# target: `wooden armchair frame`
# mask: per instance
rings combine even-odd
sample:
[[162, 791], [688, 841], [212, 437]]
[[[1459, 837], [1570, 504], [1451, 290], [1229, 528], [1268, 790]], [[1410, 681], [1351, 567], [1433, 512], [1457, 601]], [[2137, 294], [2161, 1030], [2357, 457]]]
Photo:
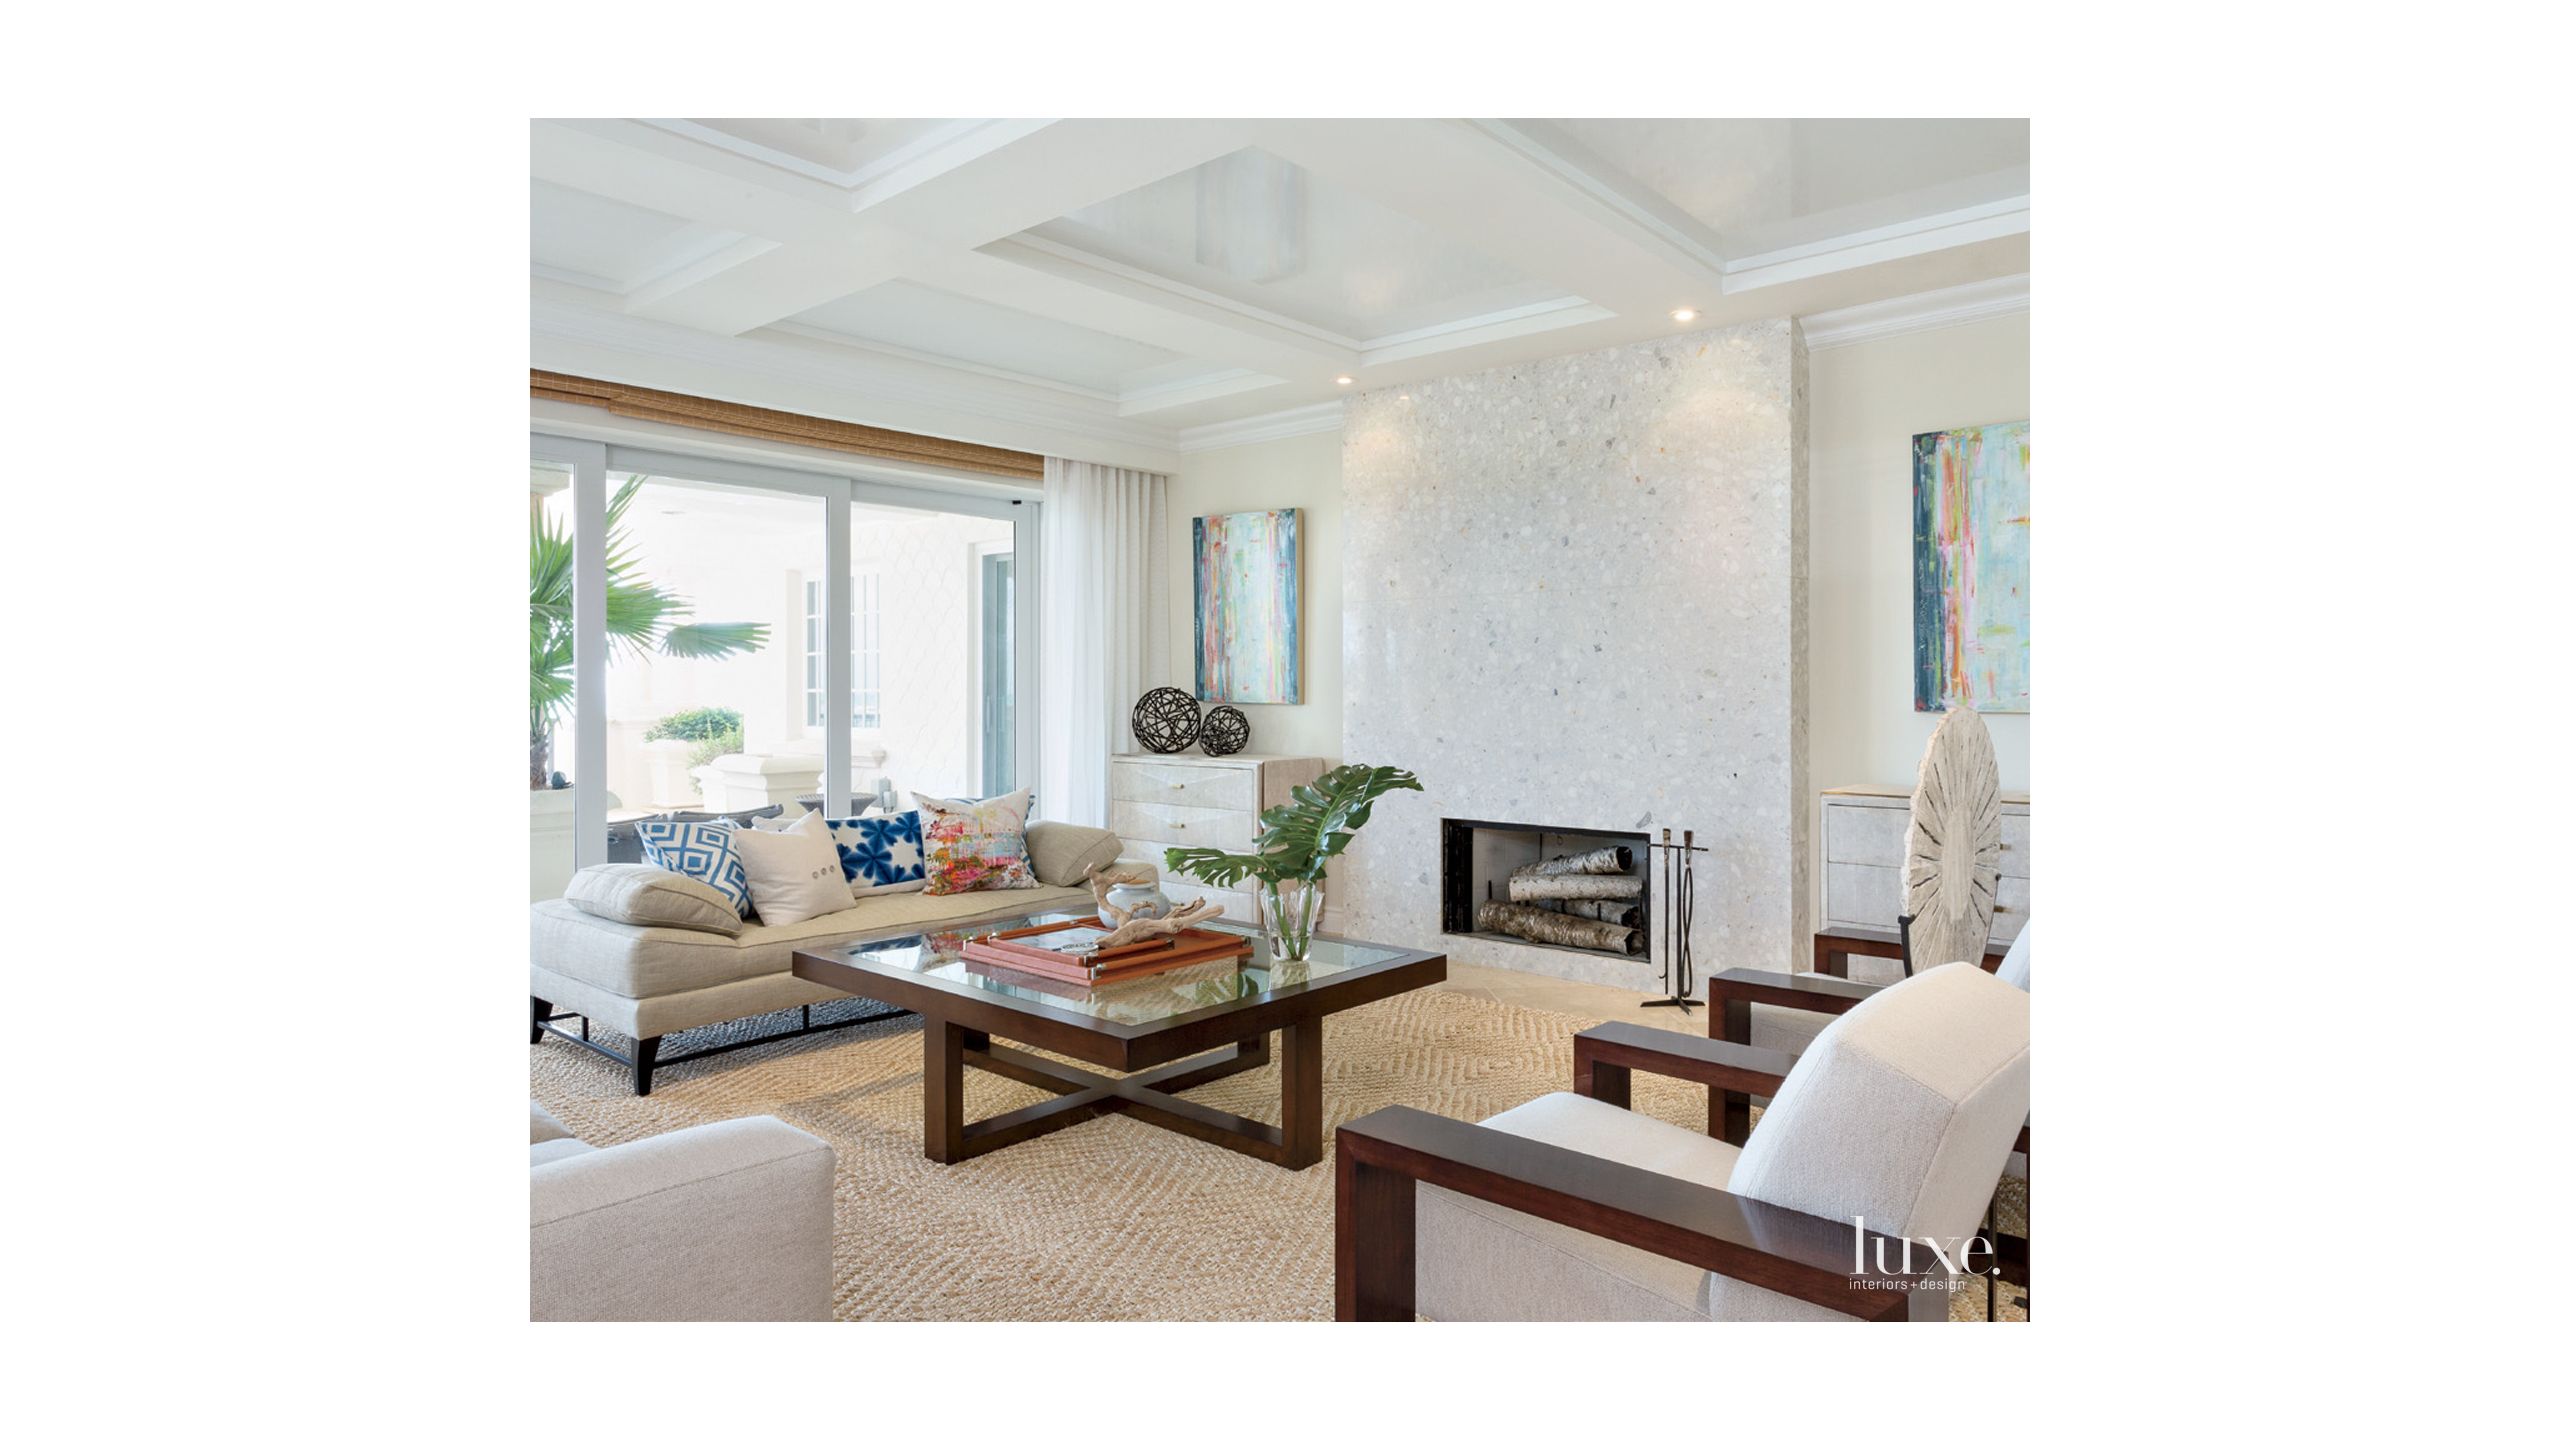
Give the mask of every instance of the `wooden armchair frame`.
[[[1337, 1320], [1411, 1320], [1415, 1312], [1415, 1184], [1431, 1184], [1865, 1320], [1944, 1320], [1949, 1300], [1940, 1257], [1927, 1245], [1913, 1246], [1913, 1273], [1887, 1277], [1862, 1265], [1861, 1232], [1851, 1225], [1450, 1118], [1395, 1105], [1338, 1127], [1336, 1156]], [[1748, 1095], [1775, 1090], [1794, 1061], [1784, 1053], [1612, 1021], [1575, 1037], [1575, 1092], [1627, 1107], [1635, 1069], [1669, 1075]], [[1863, 1239], [1899, 1259], [1901, 1240], [1868, 1232]]]

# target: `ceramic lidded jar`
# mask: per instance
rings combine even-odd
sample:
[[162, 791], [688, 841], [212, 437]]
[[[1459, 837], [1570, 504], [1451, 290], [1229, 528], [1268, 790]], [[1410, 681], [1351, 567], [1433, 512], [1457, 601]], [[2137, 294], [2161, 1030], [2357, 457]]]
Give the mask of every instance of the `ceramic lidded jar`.
[[1131, 919], [1157, 919], [1169, 915], [1175, 906], [1159, 888], [1156, 868], [1145, 865], [1119, 865], [1112, 868], [1113, 883], [1106, 896], [1110, 905], [1127, 913]]

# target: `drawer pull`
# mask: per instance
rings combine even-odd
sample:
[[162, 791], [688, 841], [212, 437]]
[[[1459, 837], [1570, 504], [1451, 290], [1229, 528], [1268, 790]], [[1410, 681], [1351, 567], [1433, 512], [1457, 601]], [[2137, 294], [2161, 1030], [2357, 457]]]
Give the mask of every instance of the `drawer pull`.
[[1173, 782], [1171, 788], [1178, 790], [1186, 788], [1185, 782]]

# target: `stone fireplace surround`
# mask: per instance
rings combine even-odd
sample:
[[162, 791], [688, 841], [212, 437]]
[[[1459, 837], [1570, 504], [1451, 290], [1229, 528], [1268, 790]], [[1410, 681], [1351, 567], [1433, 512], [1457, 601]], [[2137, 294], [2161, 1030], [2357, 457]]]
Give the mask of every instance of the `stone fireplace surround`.
[[1442, 932], [1440, 821], [1453, 818], [1639, 832], [1694, 829], [1701, 846], [1694, 948], [1700, 977], [1719, 967], [1802, 968], [1809, 957], [1810, 846], [1803, 794], [1807, 759], [1807, 363], [1799, 330], [1776, 319], [1359, 395], [1349, 403], [1344, 440], [1344, 758], [1413, 769], [1427, 789], [1391, 797], [1333, 869], [1327, 928], [1399, 943], [1442, 943], [1454, 960], [1636, 989], [1658, 986], [1652, 965]]

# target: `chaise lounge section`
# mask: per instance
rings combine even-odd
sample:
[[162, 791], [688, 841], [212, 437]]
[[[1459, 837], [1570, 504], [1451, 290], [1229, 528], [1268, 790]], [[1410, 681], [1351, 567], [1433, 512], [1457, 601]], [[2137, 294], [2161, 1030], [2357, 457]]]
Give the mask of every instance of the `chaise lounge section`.
[[[649, 1094], [663, 1039], [680, 1031], [845, 999], [841, 991], [796, 978], [790, 971], [793, 950], [944, 925], [966, 925], [1087, 903], [1084, 879], [1118, 860], [1121, 840], [1109, 830], [1036, 820], [1024, 832], [1037, 888], [936, 895], [909, 893], [864, 896], [850, 909], [779, 927], [746, 922], [730, 931], [665, 924], [633, 924], [592, 912], [567, 899], [539, 901], [531, 909], [531, 1036], [536, 1045], [549, 1033], [630, 1067], [635, 1095]], [[567, 1019], [584, 1020], [634, 1038], [628, 1055], [597, 1045], [588, 1034], [561, 1027]], [[786, 1034], [872, 1022], [903, 1012], [887, 1011], [829, 1025], [809, 1026]], [[739, 1047], [727, 1045], [685, 1052], [662, 1063], [698, 1058]]]

